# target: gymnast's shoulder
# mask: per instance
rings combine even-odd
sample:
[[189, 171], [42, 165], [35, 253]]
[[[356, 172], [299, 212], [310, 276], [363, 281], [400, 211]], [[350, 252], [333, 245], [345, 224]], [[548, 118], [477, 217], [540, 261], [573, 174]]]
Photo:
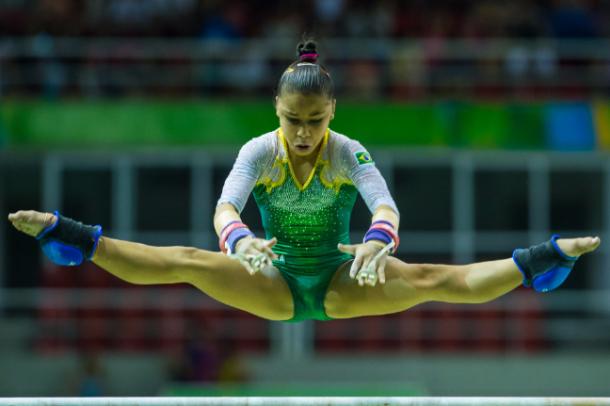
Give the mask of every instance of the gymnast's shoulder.
[[331, 130], [329, 136], [328, 145], [326, 149], [325, 157], [329, 160], [335, 161], [339, 159], [346, 162], [350, 163], [358, 153], [364, 153], [368, 154], [368, 152], [364, 146], [355, 138], [351, 138], [344, 134]]
[[238, 159], [244, 160], [242, 159], [254, 160], [260, 162], [265, 162], [273, 159], [277, 155], [278, 149], [277, 130], [272, 131], [252, 138], [242, 145], [239, 152]]

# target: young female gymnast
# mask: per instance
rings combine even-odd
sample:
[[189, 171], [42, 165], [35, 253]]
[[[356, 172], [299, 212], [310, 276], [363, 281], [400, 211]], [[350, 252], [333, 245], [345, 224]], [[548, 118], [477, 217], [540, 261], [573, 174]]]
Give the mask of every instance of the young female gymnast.
[[[358, 142], [329, 129], [329, 123], [334, 117], [336, 103], [331, 75], [317, 60], [316, 44], [310, 40], [298, 45], [298, 59], [285, 70], [278, 83], [275, 107], [279, 122], [278, 129], [250, 140], [242, 147], [225, 184], [215, 212], [214, 225], [220, 240], [220, 252], [184, 247], [155, 247], [101, 236], [101, 226], [87, 226], [56, 214], [22, 210], [8, 216], [17, 229], [38, 238], [46, 255], [57, 264], [73, 265], [89, 260], [125, 281], [136, 284], [189, 283], [220, 302], [270, 320], [323, 320], [395, 313], [427, 301], [459, 303], [480, 303], [492, 300], [523, 284], [539, 291], [553, 290], [565, 280], [578, 257], [597, 248], [601, 242], [598, 237], [563, 239], [554, 236], [547, 242], [525, 249], [514, 250], [513, 258], [463, 265], [410, 264], [388, 255], [398, 247], [399, 213], [384, 180], [366, 149]], [[350, 214], [359, 192], [373, 214], [372, 224], [361, 243], [351, 245], [349, 239]], [[240, 219], [240, 214], [251, 192], [261, 213], [266, 239], [257, 238]]]

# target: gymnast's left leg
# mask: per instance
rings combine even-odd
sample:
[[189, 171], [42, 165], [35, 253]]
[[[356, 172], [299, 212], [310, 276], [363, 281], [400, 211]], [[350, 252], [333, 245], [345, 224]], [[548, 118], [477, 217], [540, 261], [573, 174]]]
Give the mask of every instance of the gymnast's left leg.
[[335, 274], [327, 291], [324, 304], [327, 315], [332, 318], [345, 318], [396, 313], [425, 302], [434, 301], [453, 303], [482, 303], [490, 301], [511, 291], [524, 282], [540, 290], [553, 289], [564, 280], [576, 260], [579, 256], [595, 250], [600, 244], [599, 238], [586, 237], [571, 239], [552, 239], [546, 243], [534, 246], [527, 250], [516, 250], [513, 258], [462, 265], [408, 264], [394, 257], [388, 257], [385, 268], [386, 283], [373, 286], [361, 286], [349, 276], [350, 261], [342, 265]]

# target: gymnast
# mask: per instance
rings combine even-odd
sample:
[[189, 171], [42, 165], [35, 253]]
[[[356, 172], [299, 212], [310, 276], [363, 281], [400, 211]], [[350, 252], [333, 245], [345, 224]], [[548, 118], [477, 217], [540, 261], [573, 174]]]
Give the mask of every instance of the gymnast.
[[[285, 70], [279, 80], [274, 104], [280, 128], [249, 140], [241, 149], [221, 193], [214, 216], [214, 226], [219, 238], [219, 252], [189, 247], [156, 247], [102, 236], [101, 226], [89, 226], [55, 213], [19, 211], [8, 216], [17, 229], [38, 239], [45, 254], [59, 265], [77, 265], [88, 259], [117, 277], [134, 284], [163, 284], [188, 283], [220, 302], [269, 320], [296, 321], [309, 319], [326, 320], [395, 313], [428, 301], [456, 303], [483, 303], [504, 295], [522, 284], [542, 292], [555, 289], [566, 279], [579, 256], [594, 250], [601, 244], [598, 237], [562, 239], [555, 235], [545, 242], [526, 249], [515, 249], [512, 258], [462, 265], [410, 264], [391, 256], [399, 246], [399, 212], [369, 152], [357, 141], [329, 129], [329, 124], [335, 114], [333, 79], [327, 69], [319, 63], [315, 42], [307, 39], [297, 46], [298, 59]], [[350, 215], [359, 192], [372, 214], [371, 225], [360, 244], [350, 244], [349, 231]], [[241, 220], [239, 216], [251, 192], [261, 213], [266, 238], [257, 238]]]

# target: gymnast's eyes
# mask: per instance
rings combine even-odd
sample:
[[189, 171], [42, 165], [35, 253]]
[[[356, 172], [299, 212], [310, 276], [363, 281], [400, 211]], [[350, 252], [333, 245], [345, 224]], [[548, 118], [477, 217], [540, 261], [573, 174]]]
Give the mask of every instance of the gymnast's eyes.
[[[286, 116], [286, 118], [290, 124], [295, 125], [299, 125], [301, 124], [301, 120], [296, 118]], [[313, 126], [317, 126], [321, 124], [322, 124], [323, 120], [322, 118], [318, 119], [312, 120], [307, 121], [308, 124]]]

